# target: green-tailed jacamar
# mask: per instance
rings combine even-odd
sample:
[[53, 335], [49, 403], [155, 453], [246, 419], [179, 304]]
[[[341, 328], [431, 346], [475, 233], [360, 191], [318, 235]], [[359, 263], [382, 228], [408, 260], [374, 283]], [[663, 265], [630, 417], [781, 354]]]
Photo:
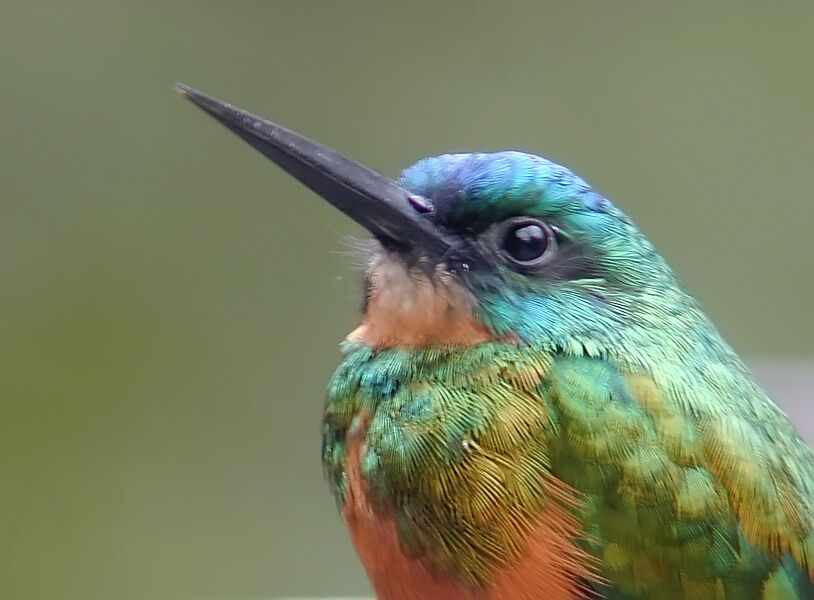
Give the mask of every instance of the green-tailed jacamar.
[[342, 345], [344, 357], [329, 386], [323, 426], [323, 460], [328, 479], [378, 597], [384, 600], [571, 600], [592, 598], [666, 600], [813, 600], [814, 592], [814, 455], [678, 281], [665, 261], [625, 214], [567, 169], [540, 157], [518, 152], [443, 155], [418, 161], [395, 182], [295, 133], [181, 85], [179, 89], [186, 97], [371, 232], [363, 320]]

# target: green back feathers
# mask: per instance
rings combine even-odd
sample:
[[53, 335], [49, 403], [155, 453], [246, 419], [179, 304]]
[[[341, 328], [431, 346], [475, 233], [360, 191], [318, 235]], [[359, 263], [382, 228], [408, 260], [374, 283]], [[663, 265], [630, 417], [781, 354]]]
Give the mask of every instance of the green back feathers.
[[[509, 151], [492, 155], [448, 155], [420, 162], [403, 173], [401, 184], [427, 199], [432, 223], [460, 239], [462, 256], [471, 251], [472, 263], [445, 264], [444, 286], [451, 280], [472, 297], [473, 317], [499, 340], [471, 347], [378, 350], [351, 343], [330, 387], [325, 419], [324, 463], [341, 505], [345, 491], [345, 440], [359, 414], [371, 416], [361, 467], [376, 508], [396, 518], [402, 546], [412, 556], [422, 556], [436, 571], [484, 588], [524, 554], [528, 535], [541, 511], [556, 509], [576, 519], [575, 544], [585, 555], [581, 575], [607, 599], [676, 600], [811, 600], [814, 596], [814, 456], [785, 417], [758, 386], [657, 252], [625, 215], [568, 170], [538, 157]], [[518, 219], [527, 219], [550, 243], [539, 261], [516, 260], [504, 243]], [[401, 250], [404, 263], [422, 268], [420, 248]]]
[[[812, 531], [811, 453], [791, 432], [783, 414], [767, 408], [759, 421], [732, 404], [694, 409], [677, 385], [660, 387], [652, 375], [604, 360], [497, 342], [455, 351], [351, 350], [331, 385], [325, 425], [325, 465], [341, 504], [344, 490], [344, 435], [360, 411], [372, 415], [361, 466], [378, 509], [395, 514], [405, 552], [424, 557], [434, 568], [467, 582], [484, 586], [524, 552], [524, 539], [540, 511], [551, 502], [578, 517], [584, 537], [578, 543], [595, 558], [608, 587], [595, 584], [608, 598], [704, 599], [709, 598], [798, 598], [810, 567]], [[579, 492], [574, 507], [550, 483], [558, 479]]]

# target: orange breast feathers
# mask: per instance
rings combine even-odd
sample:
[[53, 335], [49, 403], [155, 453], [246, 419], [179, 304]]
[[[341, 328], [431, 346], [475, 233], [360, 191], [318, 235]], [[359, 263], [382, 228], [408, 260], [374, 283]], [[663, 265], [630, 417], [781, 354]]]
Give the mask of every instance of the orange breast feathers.
[[475, 299], [446, 273], [439, 273], [431, 280], [423, 271], [408, 268], [400, 257], [382, 252], [375, 254], [367, 271], [368, 297], [365, 313], [361, 324], [347, 338], [361, 341], [374, 348], [440, 346], [444, 347], [473, 345], [494, 339], [484, 326], [476, 322], [472, 314]]
[[[487, 587], [474, 587], [432, 570], [422, 558], [406, 556], [401, 547], [394, 516], [375, 512], [368, 499], [368, 486], [361, 473], [359, 459], [363, 451], [366, 419], [360, 415], [360, 424], [349, 437], [346, 457], [347, 493], [343, 516], [350, 530], [355, 548], [366, 570], [378, 600], [540, 600], [580, 600], [588, 597], [584, 582], [597, 580], [595, 560], [577, 545], [576, 539], [585, 538], [574, 516], [557, 503], [552, 503], [544, 509], [526, 538], [526, 549], [520, 559], [496, 573], [493, 583]], [[565, 502], [574, 502], [575, 492], [560, 482], [552, 481], [550, 491], [561, 496]]]

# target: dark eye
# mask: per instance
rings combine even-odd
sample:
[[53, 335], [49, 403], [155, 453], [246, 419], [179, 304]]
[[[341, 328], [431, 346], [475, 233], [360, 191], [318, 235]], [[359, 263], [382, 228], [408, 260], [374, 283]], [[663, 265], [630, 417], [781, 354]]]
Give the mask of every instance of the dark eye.
[[502, 250], [510, 261], [521, 266], [532, 267], [548, 262], [556, 251], [556, 240], [553, 232], [548, 225], [538, 220], [525, 218], [511, 220], [504, 224], [503, 235], [499, 243]]

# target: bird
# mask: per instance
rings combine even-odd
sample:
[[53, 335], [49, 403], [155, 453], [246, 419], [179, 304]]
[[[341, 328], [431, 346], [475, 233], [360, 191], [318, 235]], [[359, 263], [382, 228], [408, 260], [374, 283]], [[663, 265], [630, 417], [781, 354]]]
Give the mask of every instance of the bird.
[[322, 428], [322, 460], [327, 480], [376, 596], [382, 600], [725, 600], [814, 600], [814, 455], [785, 415], [765, 393], [661, 255], [627, 215], [570, 170], [544, 158], [519, 151], [448, 154], [422, 159], [393, 180], [290, 130], [179, 83], [176, 90], [372, 234], [366, 247], [365, 290], [360, 324], [341, 344], [342, 360], [328, 385]]

